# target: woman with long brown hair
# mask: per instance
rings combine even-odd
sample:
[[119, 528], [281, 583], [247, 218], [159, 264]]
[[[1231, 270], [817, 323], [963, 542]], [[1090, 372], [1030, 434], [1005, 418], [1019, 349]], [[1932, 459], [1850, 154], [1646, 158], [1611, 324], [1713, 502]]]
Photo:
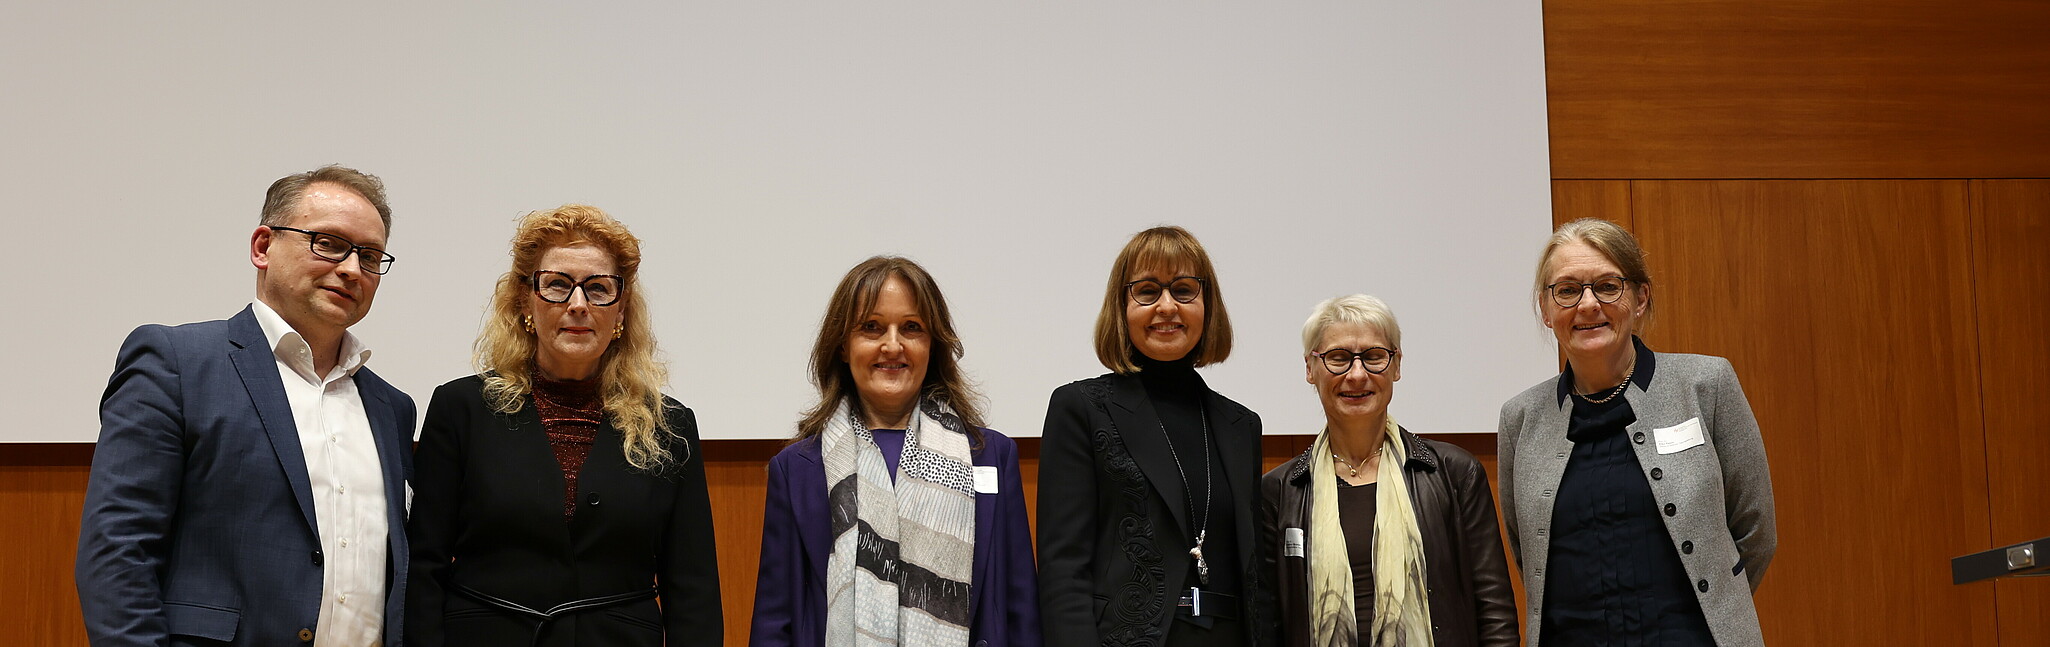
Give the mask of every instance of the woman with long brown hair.
[[798, 425], [796, 440], [770, 461], [760, 565], [750, 644], [757, 647], [835, 647], [872, 644], [1038, 647], [1040, 638], [1033, 556], [1014, 442], [983, 424], [981, 402], [958, 364], [963, 351], [945, 300], [933, 278], [919, 265], [905, 258], [878, 256], [850, 268], [831, 297], [813, 348], [811, 367], [820, 398]]

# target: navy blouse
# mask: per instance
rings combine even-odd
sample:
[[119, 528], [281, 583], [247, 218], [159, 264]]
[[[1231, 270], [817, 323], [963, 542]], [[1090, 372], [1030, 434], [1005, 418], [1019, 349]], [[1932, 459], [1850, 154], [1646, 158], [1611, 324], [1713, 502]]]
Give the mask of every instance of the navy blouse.
[[[1540, 643], [1558, 645], [1647, 646], [1715, 645], [1714, 640], [1639, 462], [1626, 427], [1637, 420], [1625, 396], [1598, 405], [1574, 395], [1567, 437], [1575, 444], [1559, 486], [1555, 508], [1544, 611], [1540, 623]], [[1640, 341], [1636, 341], [1637, 363], [1632, 382], [1640, 388], [1648, 387], [1655, 374], [1655, 355]], [[1562, 390], [1571, 388], [1573, 378], [1570, 366], [1560, 380]]]

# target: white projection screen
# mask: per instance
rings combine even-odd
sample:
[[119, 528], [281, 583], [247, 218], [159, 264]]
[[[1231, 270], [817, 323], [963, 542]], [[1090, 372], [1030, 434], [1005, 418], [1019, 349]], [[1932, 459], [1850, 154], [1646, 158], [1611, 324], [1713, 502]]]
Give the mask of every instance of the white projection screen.
[[1211, 251], [1238, 338], [1230, 360], [1202, 371], [1212, 387], [1261, 413], [1268, 434], [1315, 433], [1323, 414], [1305, 377], [1298, 331], [1315, 302], [1358, 291], [1386, 298], [1403, 324], [1405, 361], [1392, 411], [1415, 432], [1492, 432], [1501, 401], [1556, 371], [1553, 346], [1532, 313], [1529, 282], [1550, 210], [1539, 2], [1031, 2], [10, 3], [0, 10], [0, 186], [8, 204], [10, 283], [5, 307], [0, 442], [91, 442], [98, 434], [98, 404], [121, 340], [136, 325], [228, 318], [254, 298], [247, 244], [270, 181], [332, 161], [382, 176], [395, 211], [390, 251], [398, 260], [357, 333], [375, 350], [370, 366], [426, 406], [435, 385], [473, 372], [469, 355], [492, 280], [508, 268], [507, 242], [517, 215], [577, 201], [603, 207], [645, 240], [644, 284], [672, 376], [668, 392], [695, 409], [707, 439], [784, 439], [814, 397], [805, 362], [827, 297], [846, 269], [871, 254], [905, 254], [930, 269], [949, 298], [965, 343], [964, 365], [989, 401], [990, 425], [1013, 436], [1038, 436], [1050, 390], [1100, 373], [1090, 336], [1113, 256], [1132, 233], [1162, 223], [1189, 227]]

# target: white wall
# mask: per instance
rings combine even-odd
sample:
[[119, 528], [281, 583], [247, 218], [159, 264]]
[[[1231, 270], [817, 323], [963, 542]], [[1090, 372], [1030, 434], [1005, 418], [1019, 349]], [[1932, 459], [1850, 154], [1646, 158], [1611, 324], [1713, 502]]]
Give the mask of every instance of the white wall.
[[1393, 411], [1415, 431], [1492, 431], [1500, 402], [1555, 371], [1551, 345], [1530, 314], [1528, 282], [1550, 210], [1539, 3], [1457, 2], [1136, 3], [1035, 0], [1030, 2], [464, 3], [9, 3], [0, 16], [0, 188], [10, 208], [12, 285], [0, 324], [6, 370], [0, 372], [0, 441], [90, 441], [97, 436], [97, 404], [120, 340], [134, 325], [226, 318], [254, 295], [246, 246], [267, 184], [282, 175], [337, 161], [384, 177], [396, 212], [391, 251], [399, 261], [358, 333], [376, 350], [371, 366], [425, 405], [434, 385], [470, 372], [468, 350], [517, 214], [576, 201], [605, 207], [646, 240], [645, 281], [674, 376], [670, 392], [696, 409], [708, 438], [784, 438], [811, 397], [804, 357], [829, 292], [846, 268], [873, 253], [909, 254], [933, 271], [955, 307], [970, 369], [992, 402], [992, 426], [1015, 435], [1037, 436], [1049, 390], [1098, 373], [1089, 334], [1111, 259], [1130, 233], [1161, 222], [1189, 226], [1212, 251], [1240, 339], [1231, 361], [1204, 372], [1213, 387], [1263, 413], [1269, 433], [1312, 433], [1322, 417], [1303, 375], [1297, 331], [1316, 300], [1362, 291], [1388, 299], [1404, 324], [1406, 363]]

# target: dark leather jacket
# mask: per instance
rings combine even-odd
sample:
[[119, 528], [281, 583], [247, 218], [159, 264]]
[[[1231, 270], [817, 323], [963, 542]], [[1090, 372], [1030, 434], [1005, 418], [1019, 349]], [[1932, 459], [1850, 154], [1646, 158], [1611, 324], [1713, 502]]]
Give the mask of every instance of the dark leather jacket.
[[[1438, 647], [1465, 646], [1514, 647], [1518, 642], [1517, 615], [1495, 509], [1485, 470], [1471, 453], [1451, 444], [1419, 438], [1405, 429], [1401, 432], [1409, 453], [1403, 471], [1418, 520], [1426, 560], [1428, 595], [1435, 639]], [[1283, 528], [1305, 528], [1304, 554], [1313, 549], [1307, 528], [1310, 514], [1310, 459], [1307, 452], [1267, 473], [1261, 480], [1262, 565], [1273, 577], [1287, 647], [1314, 647], [1311, 642], [1310, 596], [1307, 558], [1284, 556]]]

